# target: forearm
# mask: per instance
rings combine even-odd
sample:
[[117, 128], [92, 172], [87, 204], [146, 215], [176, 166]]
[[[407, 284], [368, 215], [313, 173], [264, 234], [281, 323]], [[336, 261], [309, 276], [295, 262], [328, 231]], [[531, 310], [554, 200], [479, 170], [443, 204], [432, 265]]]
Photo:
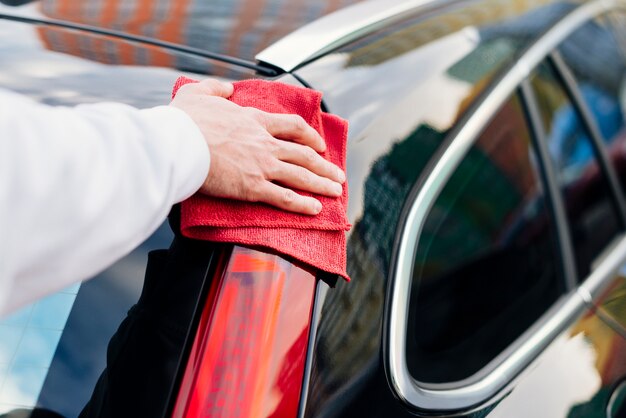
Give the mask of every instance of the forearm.
[[0, 94], [0, 193], [1, 205], [0, 228], [1, 240], [0, 291], [6, 299], [5, 311], [76, 281], [90, 277], [127, 253], [149, 236], [162, 223], [172, 204], [187, 197], [198, 189], [206, 177], [209, 164], [208, 148], [199, 130], [184, 112], [170, 107], [162, 107], [141, 111], [119, 104], [104, 104], [80, 106], [76, 108], [52, 108], [35, 104], [20, 97]]

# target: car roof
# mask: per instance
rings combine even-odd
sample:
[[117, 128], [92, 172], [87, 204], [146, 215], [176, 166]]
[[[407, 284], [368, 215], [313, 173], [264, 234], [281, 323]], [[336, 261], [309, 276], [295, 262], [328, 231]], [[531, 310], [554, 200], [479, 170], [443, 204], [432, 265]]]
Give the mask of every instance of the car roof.
[[254, 65], [255, 54], [292, 31], [320, 17], [363, 0], [291, 0], [285, 4], [283, 0], [218, 0], [199, 2], [187, 0], [139, 0], [131, 2], [126, 0], [84, 0], [79, 2], [72, 0], [0, 0], [0, 18], [20, 19], [28, 23], [77, 29], [164, 47], [211, 58], [237, 65], [257, 69]]
[[268, 63], [285, 71], [291, 71], [304, 64], [331, 51], [379, 29], [391, 25], [407, 16], [435, 8], [441, 5], [459, 3], [448, 0], [371, 0], [352, 5], [320, 18], [296, 30], [267, 48], [256, 55], [257, 60]]
[[[471, 4], [477, 10], [494, 9], [491, 0], [342, 0], [319, 0], [315, 2], [304, 0], [292, 0], [285, 5], [279, 0], [215, 0], [207, 2], [192, 2], [188, 0], [140, 0], [133, 2], [114, 0], [103, 2], [96, 0], [75, 1], [71, 0], [0, 0], [0, 18], [19, 19], [28, 23], [76, 29], [153, 45], [255, 70], [258, 74], [271, 76], [279, 72], [289, 72], [335, 49], [389, 26], [395, 26], [404, 19], [413, 19], [420, 15], [433, 17], [451, 8]], [[494, 10], [490, 13], [481, 13], [485, 19], [493, 20], [493, 14], [521, 15], [540, 4], [559, 3], [552, 0], [527, 1], [510, 0], [510, 10]], [[456, 26], [480, 25], [482, 16], [478, 13], [463, 21], [455, 22]], [[412, 37], [411, 31], [404, 30], [398, 36]], [[108, 52], [99, 61], [107, 62], [112, 52]], [[580, 4], [581, 0], [576, 0], [567, 4]], [[79, 50], [73, 55], [81, 55]]]
[[[517, 17], [542, 8], [544, 14], [547, 9], [543, 6], [548, 6], [549, 19], [538, 16], [531, 34], [537, 37], [550, 26], [551, 22], [558, 20], [576, 6], [583, 4], [586, 0], [561, 1], [557, 0], [540, 0], [536, 1], [514, 0], [503, 1], [494, 0], [371, 0], [347, 7], [308, 24], [281, 39], [263, 51], [256, 55], [257, 60], [271, 65], [284, 71], [291, 71], [326, 54], [374, 33], [392, 27], [399, 28], [393, 36], [400, 38], [398, 44], [404, 45], [407, 51], [416, 47], [416, 41], [423, 43], [440, 36], [442, 31], [451, 33], [470, 26], [479, 29], [483, 26], [493, 26], [496, 22], [513, 21]], [[389, 56], [396, 56], [400, 51], [390, 50], [385, 53]], [[454, 19], [447, 17], [456, 9], [460, 11]], [[378, 59], [385, 60], [380, 55]]]

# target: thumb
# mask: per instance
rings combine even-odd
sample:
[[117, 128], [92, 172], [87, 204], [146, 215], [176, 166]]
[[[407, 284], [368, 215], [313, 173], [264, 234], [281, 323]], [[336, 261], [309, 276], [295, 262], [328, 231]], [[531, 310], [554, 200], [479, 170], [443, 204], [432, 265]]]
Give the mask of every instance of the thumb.
[[211, 78], [200, 81], [198, 84], [202, 88], [203, 92], [209, 95], [222, 97], [227, 98], [231, 96], [234, 90], [232, 83], [222, 82], [216, 79]]

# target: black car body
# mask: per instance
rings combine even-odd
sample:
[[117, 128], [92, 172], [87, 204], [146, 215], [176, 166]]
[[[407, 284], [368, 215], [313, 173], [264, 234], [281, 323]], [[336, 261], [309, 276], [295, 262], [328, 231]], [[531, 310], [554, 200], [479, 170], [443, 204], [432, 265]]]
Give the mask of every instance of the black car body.
[[[347, 167], [350, 196], [348, 216], [353, 228], [348, 234], [348, 283], [262, 249], [193, 241], [178, 235], [176, 208], [170, 218], [174, 236], [165, 225], [136, 252], [96, 278], [0, 322], [0, 345], [7, 353], [0, 364], [0, 406], [3, 410], [36, 408], [39, 413], [92, 416], [365, 417], [451, 416], [466, 417], [625, 417], [626, 381], [626, 207], [624, 196], [626, 177], [626, 4], [620, 1], [532, 1], [506, 0], [366, 2], [347, 7], [303, 27], [259, 53], [259, 49], [292, 28], [336, 8], [338, 3], [297, 3], [288, 19], [277, 2], [210, 3], [178, 8], [183, 2], [143, 2], [153, 6], [153, 13], [123, 12], [123, 6], [72, 7], [71, 1], [45, 1], [0, 11], [0, 85], [57, 105], [112, 99], [143, 107], [167, 102], [172, 83], [181, 72], [197, 78], [208, 74], [236, 79], [258, 77], [311, 87], [324, 92], [324, 109], [350, 121]], [[142, 273], [147, 249], [170, 247], [151, 253], [144, 281]]]

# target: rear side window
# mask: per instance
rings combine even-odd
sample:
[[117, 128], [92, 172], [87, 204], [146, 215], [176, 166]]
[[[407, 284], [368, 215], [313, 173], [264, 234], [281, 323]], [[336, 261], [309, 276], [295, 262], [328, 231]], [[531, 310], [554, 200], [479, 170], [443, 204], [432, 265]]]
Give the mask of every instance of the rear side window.
[[414, 267], [407, 340], [407, 362], [413, 377], [422, 382], [435, 383], [458, 381], [471, 376], [483, 368], [517, 338], [551, 306], [564, 290], [555, 224], [543, 188], [535, 149], [520, 100], [514, 95], [498, 112], [464, 158], [443, 189], [426, 218], [418, 243]]
[[601, 169], [588, 131], [578, 111], [573, 105], [552, 67], [547, 62], [538, 67], [530, 79], [544, 124], [550, 155], [554, 163], [557, 179], [563, 198], [572, 240], [579, 281], [583, 280], [591, 271], [597, 258], [612, 240], [618, 235], [620, 228], [618, 213], [611, 195], [609, 184]]
[[625, 119], [626, 93], [626, 13], [614, 12], [588, 22], [576, 31], [560, 46], [559, 51], [577, 81], [582, 97], [586, 103], [608, 148], [612, 163], [619, 177], [622, 188], [626, 188], [626, 134]]

